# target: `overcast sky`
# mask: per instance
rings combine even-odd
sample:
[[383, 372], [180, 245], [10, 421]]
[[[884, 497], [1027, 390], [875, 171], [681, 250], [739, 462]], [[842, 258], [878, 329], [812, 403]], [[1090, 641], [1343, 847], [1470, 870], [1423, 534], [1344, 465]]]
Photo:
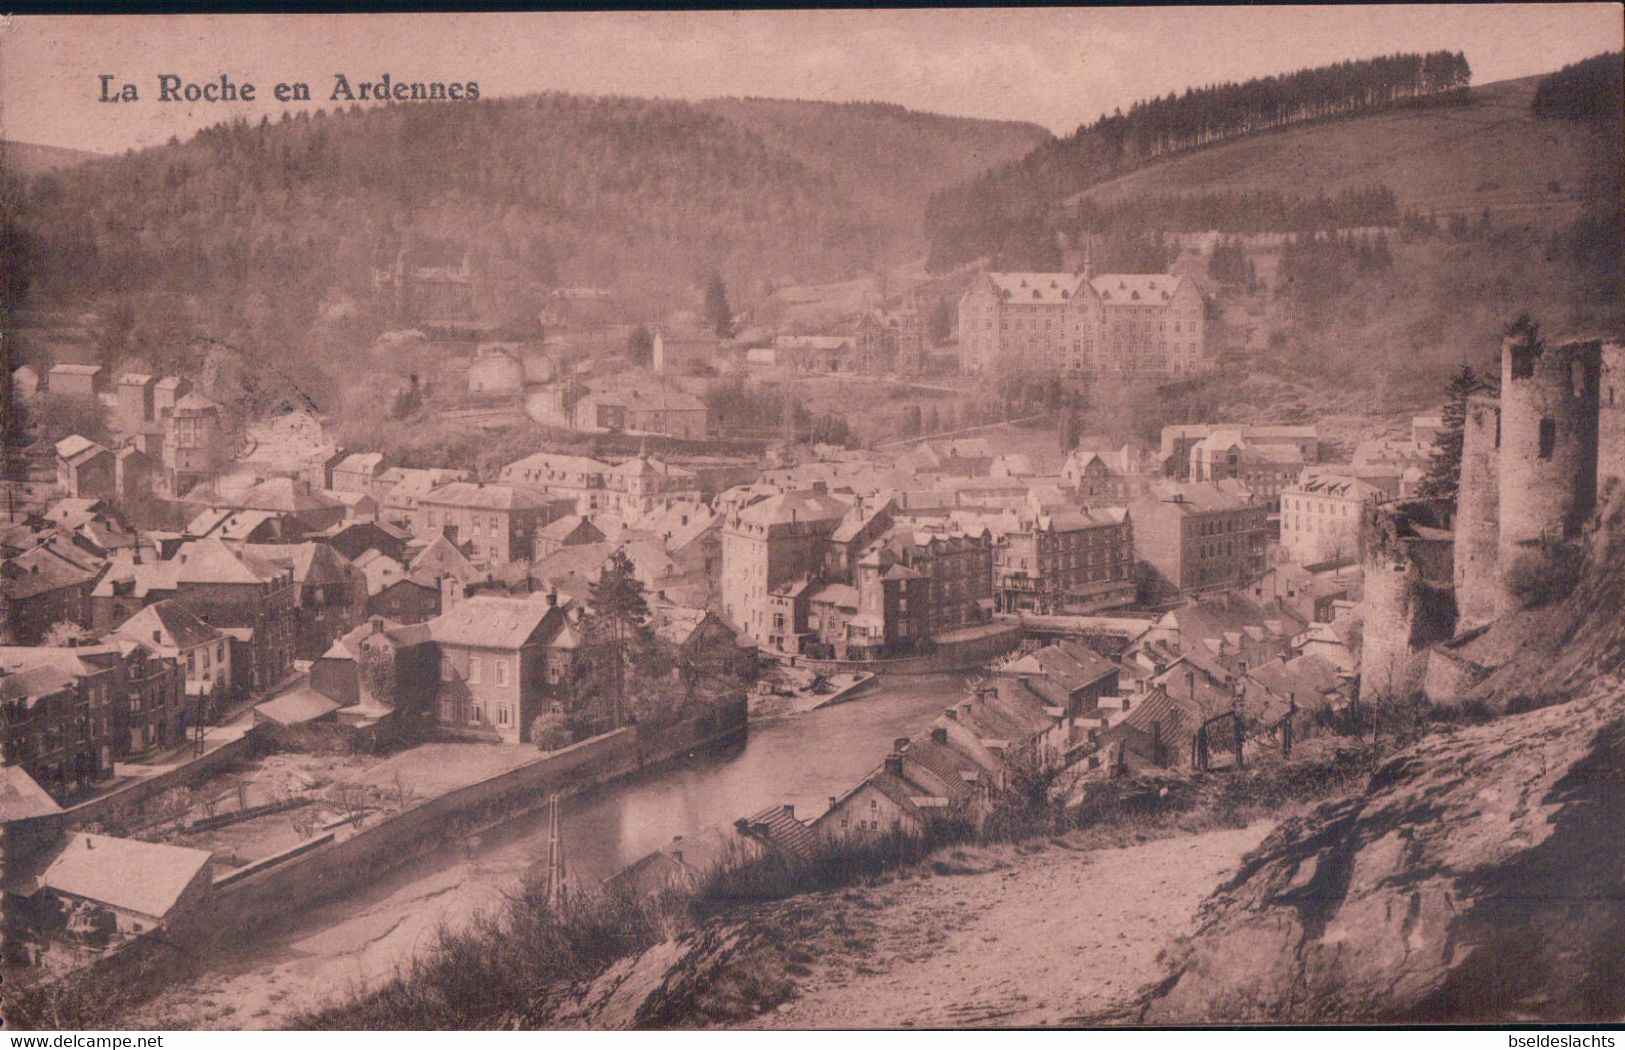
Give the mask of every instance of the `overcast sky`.
[[[1219, 8], [460, 14], [113, 16], [12, 17], [0, 32], [0, 132], [9, 139], [109, 152], [157, 143], [232, 116], [278, 115], [288, 107], [271, 97], [276, 82], [307, 81], [315, 106], [328, 105], [335, 72], [362, 79], [477, 81], [484, 97], [550, 90], [687, 98], [740, 95], [837, 100], [877, 99], [942, 113], [1033, 121], [1062, 134], [1112, 108], [1171, 90], [1401, 50], [1462, 49], [1480, 83], [1544, 72], [1588, 55], [1622, 47], [1622, 7], [1606, 3], [1280, 8]], [[202, 82], [228, 77], [259, 86], [255, 103], [189, 104], [156, 100], [160, 72]], [[141, 101], [114, 105], [97, 101], [102, 73], [136, 84]]]

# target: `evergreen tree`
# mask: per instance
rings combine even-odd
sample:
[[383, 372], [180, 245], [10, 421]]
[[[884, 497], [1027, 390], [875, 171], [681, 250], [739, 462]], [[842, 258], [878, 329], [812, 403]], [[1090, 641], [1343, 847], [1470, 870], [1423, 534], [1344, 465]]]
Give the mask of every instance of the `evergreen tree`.
[[587, 622], [587, 634], [592, 641], [595, 654], [594, 662], [602, 672], [599, 681], [609, 687], [612, 701], [612, 719], [617, 726], [624, 721], [629, 668], [637, 648], [648, 641], [649, 611], [642, 583], [638, 579], [632, 562], [623, 550], [617, 550], [610, 557], [590, 589], [590, 611]]
[[726, 338], [732, 336], [733, 314], [726, 287], [720, 274], [712, 273], [706, 286], [704, 305], [704, 318], [719, 337]]
[[648, 367], [652, 363], [654, 339], [652, 334], [646, 326], [640, 324], [629, 334], [626, 349], [626, 356], [632, 364], [642, 367]]
[[1431, 461], [1419, 489], [1422, 497], [1454, 501], [1457, 495], [1462, 459], [1463, 436], [1468, 398], [1486, 387], [1471, 366], [1465, 362], [1449, 381], [1446, 400], [1441, 411], [1442, 427], [1436, 438]]

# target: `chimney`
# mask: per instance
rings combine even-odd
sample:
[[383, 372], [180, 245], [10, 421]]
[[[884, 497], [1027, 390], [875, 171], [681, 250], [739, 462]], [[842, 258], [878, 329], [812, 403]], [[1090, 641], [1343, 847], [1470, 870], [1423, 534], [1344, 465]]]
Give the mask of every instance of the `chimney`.
[[786, 816], [792, 819], [795, 817], [795, 808], [793, 804], [784, 804], [783, 809]]
[[947, 744], [948, 740], [946, 727], [937, 726], [932, 728], [931, 733], [931, 737], [932, 741], [938, 744]]
[[905, 737], [899, 737], [894, 739], [894, 752], [900, 753], [906, 748], [909, 742], [909, 738]]
[[901, 755], [895, 754], [886, 757], [884, 764], [885, 771], [891, 775], [900, 778], [903, 776], [903, 760]]
[[947, 718], [951, 720], [957, 720], [958, 712], [957, 708], [951, 706], [946, 708], [944, 713]]

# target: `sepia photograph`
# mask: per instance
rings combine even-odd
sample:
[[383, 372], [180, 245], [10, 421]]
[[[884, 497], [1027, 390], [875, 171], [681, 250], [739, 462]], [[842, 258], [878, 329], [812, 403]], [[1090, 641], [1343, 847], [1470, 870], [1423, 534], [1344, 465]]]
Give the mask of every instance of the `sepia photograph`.
[[0, 1018], [7, 1033], [129, 1033], [140, 1042], [11, 1040], [12, 1047], [204, 1047], [194, 1032], [364, 1032], [370, 1047], [407, 1032], [717, 1031], [1084, 1029], [1109, 1043], [1147, 1029], [1243, 1029], [1249, 1041], [1331, 1026], [1483, 1047], [1611, 1047], [1625, 1012], [1625, 10], [1617, 3], [137, 13], [0, 14]]

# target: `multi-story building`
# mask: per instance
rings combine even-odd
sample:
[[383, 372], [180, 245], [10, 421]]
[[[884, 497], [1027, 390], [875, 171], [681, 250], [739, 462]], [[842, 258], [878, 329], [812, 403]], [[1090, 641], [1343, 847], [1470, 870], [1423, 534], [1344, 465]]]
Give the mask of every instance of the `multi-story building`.
[[470, 598], [423, 625], [439, 656], [439, 685], [436, 708], [438, 722], [450, 728], [496, 736], [508, 742], [529, 742], [532, 723], [554, 703], [568, 699], [572, 674], [571, 658], [579, 645], [578, 626], [570, 623], [566, 610], [553, 603], [539, 600], [481, 596]]
[[925, 528], [906, 525], [893, 527], [881, 541], [881, 549], [898, 564], [918, 572], [927, 580], [925, 630], [933, 635], [981, 622], [992, 608], [993, 544], [991, 533], [986, 530], [958, 530], [941, 527]]
[[70, 541], [61, 540], [39, 544], [0, 562], [0, 640], [9, 644], [38, 645], [52, 627], [59, 623], [84, 624], [88, 619], [87, 601], [98, 571], [92, 558]]
[[1268, 534], [1268, 508], [1236, 480], [1200, 483], [1163, 482], [1129, 504], [1135, 521], [1136, 546], [1141, 565], [1143, 589], [1148, 597], [1196, 593], [1244, 586], [1264, 572]]
[[1009, 612], [1097, 611], [1129, 604], [1135, 600], [1134, 561], [1136, 524], [1123, 507], [1107, 507], [1038, 515], [1019, 515], [1013, 526], [998, 531], [992, 551], [993, 596], [999, 610]]
[[1213, 363], [1205, 348], [1204, 302], [1190, 279], [1166, 274], [1094, 274], [1086, 268], [1085, 273], [984, 273], [962, 297], [959, 306], [959, 338], [965, 370], [975, 372], [1011, 367], [1094, 375], [1195, 375], [1209, 370]]
[[91, 619], [94, 630], [109, 631], [126, 621], [145, 606], [173, 598], [206, 624], [222, 631], [230, 640], [230, 661], [233, 690], [242, 694], [260, 694], [281, 682], [292, 669], [296, 643], [298, 591], [291, 566], [230, 549], [225, 543], [213, 538], [183, 543], [166, 559], [143, 559], [138, 552], [120, 552], [91, 594]]
[[625, 521], [632, 521], [678, 501], [697, 501], [699, 497], [699, 480], [693, 472], [641, 454], [611, 468], [605, 473], [603, 495], [608, 510]]
[[164, 480], [168, 490], [174, 496], [182, 496], [198, 485], [214, 481], [227, 458], [220, 405], [195, 392], [189, 392], [175, 402], [166, 420], [163, 450]]
[[229, 693], [231, 682], [231, 648], [224, 632], [197, 618], [185, 605], [171, 599], [157, 602], [142, 609], [113, 631], [110, 637], [138, 643], [182, 669], [183, 692], [194, 704], [222, 697]]
[[1154, 478], [1145, 459], [1130, 446], [1126, 445], [1118, 449], [1103, 452], [1076, 448], [1068, 456], [1061, 473], [1062, 484], [1082, 507], [1124, 506], [1133, 497], [1144, 492]]
[[67, 497], [110, 498], [117, 494], [117, 472], [115, 454], [98, 443], [75, 433], [56, 442], [56, 462], [57, 484]]
[[494, 565], [533, 558], [535, 531], [574, 509], [570, 500], [548, 501], [508, 484], [455, 481], [440, 486], [419, 499], [416, 534], [425, 537], [444, 535], [454, 544], [467, 544], [471, 560], [478, 565]]
[[773, 634], [769, 596], [787, 583], [818, 577], [824, 567], [826, 542], [849, 512], [850, 504], [830, 496], [820, 483], [815, 488], [778, 494], [727, 514], [722, 529], [723, 616], [757, 644], [768, 645]]
[[612, 468], [611, 464], [588, 457], [542, 452], [533, 454], [503, 467], [499, 475], [500, 482], [539, 491], [549, 496], [569, 498], [576, 502], [576, 513], [589, 515], [607, 508], [606, 476]]
[[1300, 448], [1293, 444], [1273, 443], [1250, 444], [1243, 436], [1241, 428], [1220, 428], [1194, 443], [1190, 448], [1188, 479], [1194, 482], [1214, 482], [1228, 479], [1241, 481], [1254, 496], [1265, 502], [1271, 514], [1279, 513], [1280, 493], [1297, 482], [1305, 464]]
[[71, 649], [0, 648], [0, 668], [6, 675], [0, 682], [0, 748], [6, 765], [19, 765], [42, 787], [59, 800], [113, 774], [119, 745], [115, 719], [117, 706], [126, 699], [118, 652], [99, 658]]
[[1313, 424], [1295, 425], [1180, 424], [1163, 426], [1160, 437], [1160, 452], [1165, 461], [1168, 474], [1181, 480], [1195, 480], [1189, 474], [1193, 446], [1220, 431], [1239, 431], [1239, 440], [1251, 449], [1295, 447], [1304, 464], [1319, 463], [1318, 428]]
[[243, 544], [241, 550], [271, 563], [286, 566], [292, 570], [298, 597], [295, 609], [296, 634], [295, 653], [299, 659], [317, 659], [338, 638], [359, 624], [366, 614], [368, 582], [363, 572], [330, 545], [306, 541], [298, 544]]
[[422, 513], [420, 509], [420, 500], [439, 487], [450, 482], [467, 480], [470, 474], [465, 470], [449, 468], [411, 468], [393, 467], [384, 469], [376, 481], [374, 498], [378, 500], [384, 519], [388, 522], [400, 525], [415, 535], [421, 534]]
[[1281, 546], [1290, 560], [1300, 565], [1310, 565], [1333, 560], [1352, 560], [1359, 557], [1359, 535], [1363, 508], [1397, 496], [1397, 479], [1381, 479], [1381, 484], [1355, 476], [1305, 470], [1300, 481], [1282, 492], [1280, 499], [1280, 526]]

